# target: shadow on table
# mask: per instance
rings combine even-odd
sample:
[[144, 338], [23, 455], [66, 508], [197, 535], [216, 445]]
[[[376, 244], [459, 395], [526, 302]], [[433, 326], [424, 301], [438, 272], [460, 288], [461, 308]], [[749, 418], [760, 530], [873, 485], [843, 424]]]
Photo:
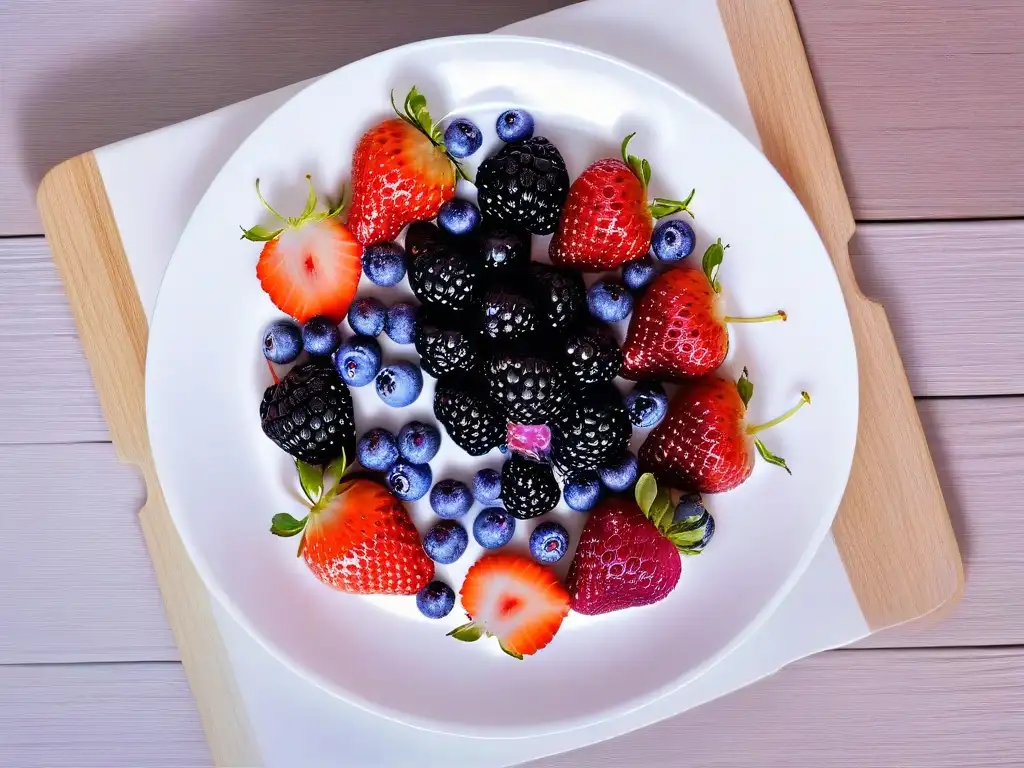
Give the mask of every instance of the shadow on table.
[[455, 34], [479, 33], [569, 4], [563, 0], [527, 0], [517, 3], [499, 3], [483, 0], [456, 3], [449, 0], [333, 0], [194, 2], [170, 5], [169, 0], [158, 0], [161, 22], [137, 37], [113, 43], [82, 56], [70, 55], [27, 87], [16, 112], [21, 118], [17, 128], [25, 174], [36, 186], [47, 170], [67, 158], [128, 137], [160, 128], [253, 96], [330, 71], [367, 55], [415, 40]]

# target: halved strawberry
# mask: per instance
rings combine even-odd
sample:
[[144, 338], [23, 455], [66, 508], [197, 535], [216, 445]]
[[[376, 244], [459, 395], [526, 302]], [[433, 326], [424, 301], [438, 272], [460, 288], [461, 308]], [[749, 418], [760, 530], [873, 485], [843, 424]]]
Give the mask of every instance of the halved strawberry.
[[361, 273], [362, 247], [337, 217], [344, 205], [340, 202], [324, 211], [316, 211], [318, 200], [309, 175], [309, 190], [305, 209], [299, 217], [286, 218], [272, 208], [262, 196], [257, 178], [256, 187], [260, 201], [284, 226], [274, 229], [258, 225], [243, 231], [242, 238], [264, 243], [255, 271], [262, 287], [278, 309], [302, 323], [317, 315], [325, 315], [338, 324], [344, 318], [355, 296]]
[[472, 621], [447, 633], [456, 639], [471, 642], [486, 634], [497, 638], [501, 647], [507, 654], [520, 659], [533, 654], [547, 645], [558, 630], [569, 609], [569, 593], [552, 571], [524, 556], [508, 554], [485, 555], [469, 569], [460, 594], [463, 606]]

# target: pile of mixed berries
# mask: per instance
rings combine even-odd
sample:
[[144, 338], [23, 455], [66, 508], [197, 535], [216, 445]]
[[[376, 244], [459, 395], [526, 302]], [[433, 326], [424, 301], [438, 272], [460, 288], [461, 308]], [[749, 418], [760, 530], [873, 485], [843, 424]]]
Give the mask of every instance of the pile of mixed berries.
[[[784, 311], [750, 319], [727, 317], [721, 309], [718, 273], [727, 245], [710, 244], [699, 268], [682, 263], [695, 251], [697, 234], [683, 217], [693, 200], [647, 199], [652, 167], [627, 151], [632, 135], [622, 142], [621, 157], [596, 160], [572, 182], [562, 155], [523, 108], [505, 111], [494, 124], [501, 147], [480, 163], [475, 173], [476, 202], [456, 196], [457, 183], [468, 176], [459, 161], [481, 151], [484, 133], [470, 119], [454, 118], [443, 132], [430, 118], [425, 99], [414, 87], [397, 116], [369, 128], [355, 149], [347, 224], [341, 223], [342, 204], [320, 207], [311, 181], [306, 208], [298, 218], [283, 218], [261, 197], [277, 224], [246, 229], [243, 236], [263, 244], [256, 274], [273, 303], [293, 319], [276, 321], [266, 329], [262, 347], [276, 382], [266, 390], [259, 413], [265, 434], [294, 458], [310, 509], [307, 517], [275, 516], [272, 533], [300, 537], [300, 550], [313, 572], [327, 583], [349, 592], [413, 594], [423, 615], [439, 619], [454, 610], [456, 591], [435, 574], [435, 564], [450, 565], [465, 555], [471, 535], [486, 554], [470, 568], [459, 593], [470, 622], [449, 633], [462, 641], [493, 634], [507, 653], [521, 658], [547, 645], [569, 609], [591, 614], [657, 602], [675, 588], [682, 558], [703, 551], [715, 529], [699, 494], [729, 490], [750, 476], [754, 454], [786, 467], [755, 435], [783, 419], [749, 427], [744, 416], [753, 388], [746, 374], [736, 383], [714, 375], [728, 353], [727, 323], [786, 320]], [[414, 419], [393, 433], [377, 425], [355, 425], [351, 388], [371, 385], [382, 402], [398, 410], [414, 404], [424, 390], [424, 374], [433, 380], [433, 424]], [[529, 532], [529, 557], [503, 552], [520, 522], [549, 514], [563, 500], [570, 509], [589, 513], [563, 584], [548, 567], [570, 553], [570, 534], [560, 522], [545, 519]], [[430, 465], [446, 438], [471, 457], [505, 453], [501, 469], [482, 468], [471, 479], [435, 478]], [[378, 287], [392, 288], [406, 281], [417, 302], [355, 296], [362, 276]], [[404, 505], [425, 498], [436, 517], [421, 540]], [[379, 339], [383, 333], [396, 345], [412, 345], [408, 359], [386, 361]], [[545, 259], [534, 249], [534, 236], [552, 235]], [[629, 451], [635, 430], [650, 430], [637, 454]], [[482, 506], [468, 530], [461, 524], [476, 502]], [[347, 472], [346, 461], [354, 458], [365, 472]], [[295, 365], [279, 379], [277, 365]], [[636, 382], [622, 394], [622, 380]]]

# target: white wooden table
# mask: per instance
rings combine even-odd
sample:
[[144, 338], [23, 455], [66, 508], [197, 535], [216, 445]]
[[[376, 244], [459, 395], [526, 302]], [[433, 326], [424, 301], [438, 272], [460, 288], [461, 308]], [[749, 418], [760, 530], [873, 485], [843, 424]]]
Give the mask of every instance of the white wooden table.
[[[858, 220], [853, 258], [865, 292], [886, 302], [916, 395], [966, 561], [968, 586], [961, 604], [945, 622], [924, 631], [891, 631], [857, 648], [820, 654], [734, 696], [622, 739], [537, 763], [544, 766], [602, 765], [859, 768], [866, 766], [1015, 766], [1024, 764], [1024, 382], [1024, 23], [1021, 0], [796, 0], [800, 22]], [[210, 761], [136, 522], [142, 483], [114, 457], [72, 321], [33, 206], [34, 187], [45, 170], [63, 158], [324, 72], [377, 50], [418, 38], [491, 29], [563, 4], [560, 0], [419, 0], [0, 0], [0, 356], [4, 372], [0, 414], [0, 767], [43, 766], [208, 766]]]

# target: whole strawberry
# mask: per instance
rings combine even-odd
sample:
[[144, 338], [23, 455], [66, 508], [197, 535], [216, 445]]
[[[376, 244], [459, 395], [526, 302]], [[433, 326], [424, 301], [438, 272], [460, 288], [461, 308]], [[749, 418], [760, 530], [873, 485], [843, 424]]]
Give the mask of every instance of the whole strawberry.
[[681, 555], [695, 555], [703, 551], [706, 528], [692, 525], [689, 520], [673, 521], [675, 506], [667, 489], [658, 489], [654, 476], [647, 474], [638, 479], [634, 499], [615, 497], [606, 500], [590, 513], [580, 538], [567, 578], [572, 610], [590, 615], [652, 604], [664, 599], [677, 585], [682, 569]]
[[802, 391], [800, 402], [778, 418], [760, 425], [747, 425], [746, 420], [747, 406], [753, 393], [753, 386], [746, 369], [736, 382], [716, 376], [701, 377], [683, 384], [672, 399], [666, 416], [648, 435], [637, 454], [641, 471], [653, 473], [660, 482], [682, 490], [712, 493], [728, 491], [743, 483], [753, 471], [755, 449], [766, 461], [791, 473], [784, 459], [770, 452], [758, 434], [788, 419], [810, 401], [809, 393]]
[[361, 137], [354, 154], [352, 173], [352, 197], [348, 224], [357, 240], [364, 245], [393, 240], [405, 226], [415, 221], [428, 220], [436, 217], [442, 204], [454, 196], [459, 166], [446, 152], [441, 131], [434, 123], [426, 107], [426, 99], [414, 86], [406, 97], [403, 114], [395, 107], [398, 117], [386, 120], [372, 127]]
[[[434, 577], [434, 565], [422, 548], [419, 536], [403, 504], [382, 485], [365, 477], [344, 477], [345, 456], [324, 471], [302, 462], [297, 463], [301, 488], [312, 506], [307, 516], [299, 520], [286, 513], [275, 514], [270, 529], [273, 534], [286, 537], [301, 535], [298, 553], [319, 580], [342, 591], [361, 594], [415, 594]], [[325, 478], [333, 480], [330, 488], [325, 488]]]
[[633, 380], [657, 379], [678, 381], [713, 373], [726, 358], [729, 348], [728, 323], [754, 323], [788, 319], [783, 309], [771, 315], [747, 318], [726, 316], [723, 312], [717, 273], [723, 259], [726, 246], [719, 240], [707, 249], [702, 260], [702, 269], [680, 266], [667, 270], [657, 277], [646, 290], [633, 313], [623, 350], [624, 360], [620, 375]]
[[550, 244], [549, 255], [553, 264], [572, 267], [582, 271], [602, 271], [616, 268], [647, 253], [650, 249], [654, 220], [681, 211], [687, 211], [694, 192], [684, 202], [658, 198], [648, 205], [647, 189], [651, 176], [651, 166], [646, 160], [627, 154], [626, 148], [635, 133], [625, 137], [621, 147], [622, 159], [606, 158], [591, 164], [571, 185], [558, 228]]

